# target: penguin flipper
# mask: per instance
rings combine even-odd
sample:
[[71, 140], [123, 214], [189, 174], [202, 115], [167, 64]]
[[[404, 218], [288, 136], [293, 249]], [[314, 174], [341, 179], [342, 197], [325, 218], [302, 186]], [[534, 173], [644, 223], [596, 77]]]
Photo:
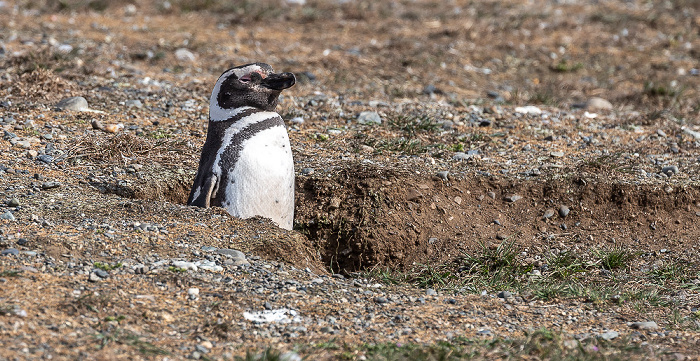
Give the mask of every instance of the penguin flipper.
[[189, 205], [194, 206], [206, 208], [210, 207], [211, 200], [215, 195], [218, 188], [218, 177], [213, 174], [205, 178], [202, 184], [200, 189], [198, 189], [199, 193], [195, 192], [193, 199], [189, 203]]

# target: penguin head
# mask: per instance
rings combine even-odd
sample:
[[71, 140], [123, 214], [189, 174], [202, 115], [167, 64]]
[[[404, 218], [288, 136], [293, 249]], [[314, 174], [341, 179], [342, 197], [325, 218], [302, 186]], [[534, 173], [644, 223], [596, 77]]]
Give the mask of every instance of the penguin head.
[[294, 85], [296, 81], [294, 73], [275, 73], [270, 65], [263, 63], [253, 63], [232, 68], [224, 72], [217, 81], [210, 100], [210, 108], [216, 107], [222, 110], [234, 109], [244, 106], [249, 106], [268, 111], [273, 111], [278, 102], [278, 97], [281, 91]]

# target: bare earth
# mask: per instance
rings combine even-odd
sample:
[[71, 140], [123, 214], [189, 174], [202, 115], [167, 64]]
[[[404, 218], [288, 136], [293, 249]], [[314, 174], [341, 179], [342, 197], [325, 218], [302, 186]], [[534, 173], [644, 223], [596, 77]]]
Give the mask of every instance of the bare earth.
[[[700, 359], [700, 5], [694, 1], [428, 1], [257, 2], [179, 1], [17, 1], [0, 1], [0, 181], [0, 360], [47, 359], [231, 359], [270, 349], [313, 360], [494, 359]], [[184, 206], [206, 132], [208, 100], [214, 81], [228, 67], [258, 61], [297, 74], [298, 84], [283, 93], [278, 111], [288, 123], [297, 172], [295, 230], [283, 231], [264, 219], [234, 220], [223, 209], [201, 209]], [[59, 100], [82, 95], [91, 109], [80, 111], [58, 109]], [[249, 319], [264, 312], [281, 317], [276, 323]]]

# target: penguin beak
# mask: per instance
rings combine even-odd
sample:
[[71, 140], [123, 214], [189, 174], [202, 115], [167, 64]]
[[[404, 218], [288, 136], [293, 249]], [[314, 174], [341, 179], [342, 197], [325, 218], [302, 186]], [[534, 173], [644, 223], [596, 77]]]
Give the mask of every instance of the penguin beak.
[[294, 74], [289, 72], [278, 74], [270, 74], [265, 78], [261, 81], [261, 85], [267, 88], [280, 91], [288, 88], [294, 85], [296, 81]]

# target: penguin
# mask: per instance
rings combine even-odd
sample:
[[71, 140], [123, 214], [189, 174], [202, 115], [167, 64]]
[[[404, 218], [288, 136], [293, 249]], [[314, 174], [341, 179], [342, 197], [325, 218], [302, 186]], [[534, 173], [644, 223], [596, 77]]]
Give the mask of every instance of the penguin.
[[227, 69], [218, 79], [211, 93], [207, 136], [202, 150], [197, 173], [187, 203], [192, 206], [203, 207], [219, 206], [225, 208], [231, 215], [243, 219], [258, 216], [269, 218], [281, 228], [292, 230], [294, 211], [294, 165], [288, 134], [281, 116], [275, 111], [281, 91], [294, 85], [297, 81], [293, 73], [275, 73], [270, 65], [258, 62]]

